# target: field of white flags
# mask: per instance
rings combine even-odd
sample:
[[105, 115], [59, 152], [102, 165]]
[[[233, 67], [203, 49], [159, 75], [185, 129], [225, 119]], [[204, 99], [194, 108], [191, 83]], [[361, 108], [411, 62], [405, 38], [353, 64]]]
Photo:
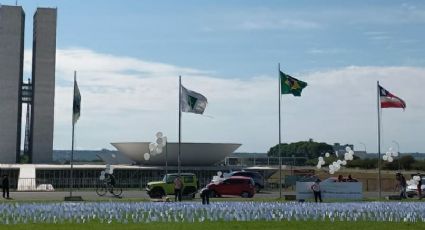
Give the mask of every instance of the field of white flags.
[[123, 223], [178, 222], [230, 221], [352, 221], [378, 221], [401, 222], [425, 222], [425, 205], [421, 202], [374, 202], [340, 203], [321, 203], [273, 202], [215, 202], [209, 205], [204, 205], [192, 202], [172, 203], [126, 202], [96, 202], [66, 203], [4, 203], [0, 205], [0, 224], [55, 223], [86, 223], [90, 222], [105, 223]]

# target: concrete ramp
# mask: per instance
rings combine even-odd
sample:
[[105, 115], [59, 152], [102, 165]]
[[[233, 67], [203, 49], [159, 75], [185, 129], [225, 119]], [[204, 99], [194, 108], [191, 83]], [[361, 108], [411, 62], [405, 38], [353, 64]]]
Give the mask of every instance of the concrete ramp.
[[36, 186], [36, 170], [35, 165], [29, 164], [23, 164], [25, 165], [20, 165], [20, 169], [19, 173], [17, 191], [34, 191], [37, 189]]

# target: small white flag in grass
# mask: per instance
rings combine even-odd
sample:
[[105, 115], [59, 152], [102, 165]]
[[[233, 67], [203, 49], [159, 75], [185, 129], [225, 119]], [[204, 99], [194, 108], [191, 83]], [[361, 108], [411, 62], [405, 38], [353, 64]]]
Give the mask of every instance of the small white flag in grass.
[[184, 112], [194, 113], [199, 114], [203, 114], [208, 102], [206, 97], [194, 91], [189, 90], [182, 86], [181, 97], [181, 111]]

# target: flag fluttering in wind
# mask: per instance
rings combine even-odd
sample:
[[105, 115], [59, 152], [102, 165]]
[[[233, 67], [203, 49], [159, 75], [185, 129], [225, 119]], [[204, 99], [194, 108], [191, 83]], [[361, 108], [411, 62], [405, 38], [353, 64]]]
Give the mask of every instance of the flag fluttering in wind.
[[76, 79], [74, 79], [74, 88], [73, 105], [73, 123], [75, 124], [79, 118], [80, 117], [81, 109], [81, 96]]
[[406, 103], [400, 98], [394, 95], [379, 85], [379, 92], [380, 98], [381, 108], [401, 108], [405, 109], [406, 107]]
[[292, 77], [280, 71], [279, 70], [280, 74], [281, 92], [281, 94], [292, 94], [295, 96], [301, 96], [301, 93], [303, 89], [307, 86], [307, 83]]
[[182, 86], [181, 87], [181, 96], [180, 101], [181, 99], [181, 111], [184, 112], [194, 113], [199, 114], [203, 114], [208, 102], [206, 97], [194, 91], [189, 90]]

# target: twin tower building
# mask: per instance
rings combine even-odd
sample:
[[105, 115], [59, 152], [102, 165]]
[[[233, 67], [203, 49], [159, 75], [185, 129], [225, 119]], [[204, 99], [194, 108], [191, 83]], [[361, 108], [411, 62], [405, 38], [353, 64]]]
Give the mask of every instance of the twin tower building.
[[[57, 9], [49, 8], [38, 8], [35, 13], [33, 19], [32, 73], [31, 80], [24, 82], [23, 70], [24, 58], [24, 46], [25, 14], [21, 6], [0, 6], [0, 164], [11, 163], [21, 163], [25, 157], [25, 163], [48, 163], [52, 161], [53, 144], [54, 114], [55, 76], [56, 39]], [[23, 105], [27, 108], [25, 128], [21, 127]], [[25, 142], [21, 145], [21, 133], [25, 131]], [[24, 150], [24, 156], [21, 152], [22, 145]]]

